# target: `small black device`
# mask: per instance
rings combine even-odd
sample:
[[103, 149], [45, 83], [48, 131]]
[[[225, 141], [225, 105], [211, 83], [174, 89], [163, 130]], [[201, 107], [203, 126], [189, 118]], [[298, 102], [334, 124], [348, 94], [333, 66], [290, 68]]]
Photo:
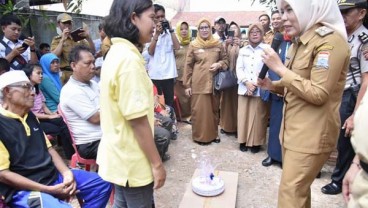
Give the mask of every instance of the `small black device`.
[[234, 37], [234, 30], [229, 30], [228, 33], [228, 37]]
[[29, 45], [24, 42], [23, 43], [21, 47], [25, 49], [23, 50], [27, 50], [29, 46]]
[[170, 25], [168, 21], [166, 20], [162, 21], [161, 20], [161, 25], [164, 31], [167, 31], [165, 30], [170, 29]]
[[84, 39], [86, 38], [79, 35], [79, 34], [83, 32], [84, 32], [83, 28], [79, 28], [75, 30], [70, 33], [71, 36], [74, 42], [77, 42]]
[[[278, 32], [279, 33], [275, 33], [271, 46], [271, 48], [275, 51], [277, 51], [283, 40], [283, 34]], [[267, 65], [265, 64], [264, 64], [260, 72], [258, 77], [261, 79], [264, 79], [266, 74], [269, 69]]]
[[192, 38], [196, 38], [197, 36], [197, 30], [192, 30], [191, 33], [192, 33], [191, 36]]

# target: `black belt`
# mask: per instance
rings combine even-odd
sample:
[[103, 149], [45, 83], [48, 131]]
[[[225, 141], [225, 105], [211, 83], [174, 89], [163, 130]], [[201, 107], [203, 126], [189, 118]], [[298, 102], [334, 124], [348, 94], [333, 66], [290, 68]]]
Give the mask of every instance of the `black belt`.
[[63, 71], [72, 71], [72, 68], [68, 66], [66, 67], [60, 68], [62, 72]]
[[365, 172], [368, 173], [368, 164], [364, 162], [361, 160], [360, 161], [360, 165]]

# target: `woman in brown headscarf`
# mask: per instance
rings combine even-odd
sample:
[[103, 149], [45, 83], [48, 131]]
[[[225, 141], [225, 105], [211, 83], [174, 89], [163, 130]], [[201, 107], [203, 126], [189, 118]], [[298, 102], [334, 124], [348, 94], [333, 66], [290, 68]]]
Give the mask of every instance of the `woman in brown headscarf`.
[[177, 97], [179, 101], [181, 109], [181, 118], [180, 118], [182, 122], [190, 123], [191, 113], [191, 104], [190, 97], [186, 96], [185, 92], [185, 88], [183, 84], [183, 77], [185, 61], [186, 56], [191, 38], [191, 33], [189, 28], [189, 24], [186, 22], [178, 22], [177, 26], [176, 27], [176, 32], [178, 40], [180, 44], [180, 49], [174, 51], [177, 69], [178, 76], [176, 79], [176, 81], [174, 89], [175, 94]]
[[205, 19], [199, 20], [198, 29], [198, 34], [195, 40], [190, 43], [186, 59], [184, 74], [184, 84], [186, 88], [186, 94], [191, 97], [192, 119], [192, 139], [199, 144], [208, 144], [212, 142], [220, 143], [220, 140], [218, 136], [219, 108], [219, 101], [220, 97], [218, 93], [213, 90], [214, 79], [213, 78], [219, 69], [227, 69], [228, 65], [227, 55], [221, 43], [217, 40], [213, 38], [211, 31], [211, 25], [209, 21]]
[[[238, 86], [234, 86], [234, 87], [223, 90], [221, 94], [220, 107], [220, 121], [221, 133], [233, 134], [237, 134], [237, 119], [238, 97], [237, 92]], [[229, 26], [229, 34], [234, 34], [228, 36], [225, 42], [225, 48], [228, 54], [229, 66], [228, 70], [232, 70], [236, 74], [236, 63], [239, 52], [239, 49], [241, 45], [241, 34], [239, 26], [235, 22], [231, 22]]]

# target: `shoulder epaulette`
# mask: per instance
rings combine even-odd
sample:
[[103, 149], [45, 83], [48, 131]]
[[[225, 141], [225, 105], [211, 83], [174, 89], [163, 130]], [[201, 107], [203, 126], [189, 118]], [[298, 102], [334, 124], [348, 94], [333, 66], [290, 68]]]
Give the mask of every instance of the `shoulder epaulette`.
[[318, 28], [315, 30], [316, 33], [322, 37], [323, 37], [334, 32], [334, 30], [330, 28], [325, 26], [322, 26]]
[[361, 32], [358, 36], [359, 40], [363, 43], [361, 44], [364, 44], [368, 42], [368, 36], [365, 32]]

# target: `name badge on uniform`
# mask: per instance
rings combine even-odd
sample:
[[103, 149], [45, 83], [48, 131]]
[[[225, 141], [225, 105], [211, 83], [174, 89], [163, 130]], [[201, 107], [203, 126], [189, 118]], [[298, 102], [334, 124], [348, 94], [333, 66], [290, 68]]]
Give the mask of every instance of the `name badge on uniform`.
[[322, 51], [324, 52], [320, 52], [317, 56], [317, 60], [316, 65], [317, 68], [322, 68], [327, 69], [329, 68], [329, 64], [328, 64], [330, 53], [326, 51]]

